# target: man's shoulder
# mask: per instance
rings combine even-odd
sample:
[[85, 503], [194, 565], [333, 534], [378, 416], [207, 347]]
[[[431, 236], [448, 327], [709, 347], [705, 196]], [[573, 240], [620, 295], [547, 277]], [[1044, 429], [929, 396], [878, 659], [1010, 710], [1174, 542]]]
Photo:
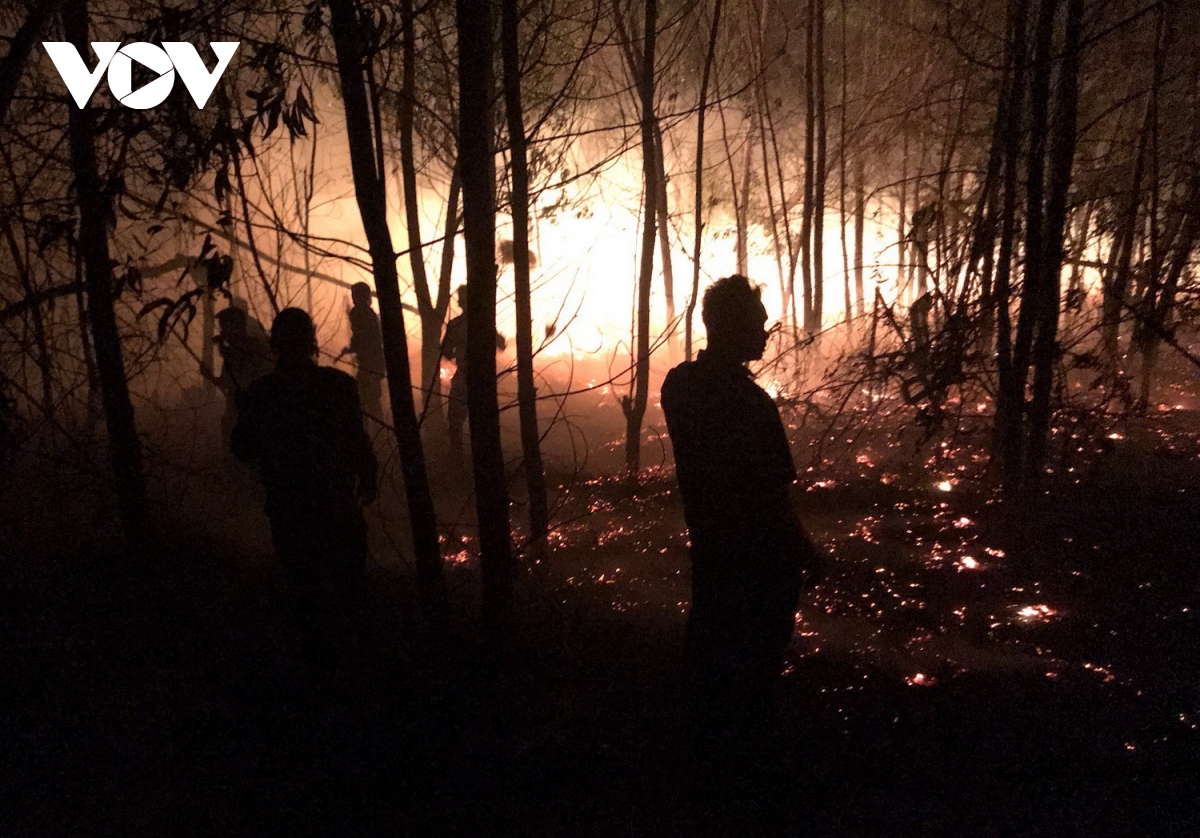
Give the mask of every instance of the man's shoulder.
[[663, 389], [673, 389], [685, 386], [694, 377], [697, 364], [697, 361], [684, 361], [668, 371], [663, 383]]
[[246, 397], [257, 399], [265, 397], [279, 389], [281, 385], [281, 379], [279, 371], [273, 368], [268, 372], [256, 379], [245, 388]]
[[378, 322], [378, 316], [374, 309], [370, 307], [355, 306], [350, 309], [350, 318], [353, 322], [360, 323], [374, 323]]
[[331, 389], [336, 388], [355, 390], [357, 386], [353, 377], [343, 370], [328, 366], [318, 366], [315, 372], [316, 380]]

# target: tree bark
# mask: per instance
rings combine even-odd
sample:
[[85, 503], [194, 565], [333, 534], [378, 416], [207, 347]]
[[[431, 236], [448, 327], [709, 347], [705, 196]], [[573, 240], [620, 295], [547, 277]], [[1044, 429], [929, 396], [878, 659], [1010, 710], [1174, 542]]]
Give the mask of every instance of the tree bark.
[[415, 155], [414, 118], [416, 93], [415, 84], [416, 50], [413, 0], [400, 0], [402, 52], [402, 75], [398, 111], [400, 163], [410, 271], [420, 319], [422, 339], [420, 380], [422, 387], [423, 413], [428, 414], [433, 390], [437, 383], [440, 370], [440, 345], [445, 309], [439, 312], [430, 292], [424, 259]]
[[817, 333], [822, 329], [824, 301], [824, 223], [827, 171], [827, 122], [824, 45], [825, 15], [825, 0], [813, 0], [814, 17], [813, 58], [816, 127], [815, 148], [815, 169], [813, 179], [813, 239], [812, 252], [813, 274], [813, 303], [812, 308], [813, 328]]
[[998, 385], [993, 433], [993, 456], [1000, 462], [1002, 487], [1007, 491], [1015, 489], [1020, 479], [1021, 433], [1025, 382], [1016, 373], [1013, 357], [1010, 308], [1011, 294], [1011, 274], [1017, 225], [1018, 169], [1022, 149], [1021, 128], [1024, 104], [1026, 19], [1030, 0], [1009, 0], [1008, 45], [1007, 50], [1008, 86], [998, 107], [1004, 109], [1004, 122], [996, 138], [1002, 145], [1003, 176], [999, 252], [996, 264], [995, 296]]
[[493, 20], [491, 0], [456, 0], [459, 67], [459, 170], [462, 184], [467, 273], [467, 347], [468, 351], [467, 398], [481, 555], [484, 628], [490, 639], [499, 640], [510, 609], [514, 570], [510, 540], [509, 505], [500, 432], [495, 355], [496, 346], [495, 173], [493, 142]]
[[49, 19], [55, 4], [49, 0], [39, 0], [29, 13], [25, 21], [10, 40], [8, 52], [0, 63], [0, 125], [4, 124], [10, 106], [26, 64], [45, 24]]
[[648, 400], [650, 349], [650, 298], [656, 234], [656, 207], [659, 191], [655, 143], [656, 114], [654, 109], [657, 20], [657, 0], [646, 0], [641, 70], [638, 88], [641, 104], [641, 138], [643, 158], [644, 192], [643, 226], [639, 270], [633, 392], [622, 400], [626, 422], [626, 476], [631, 485], [637, 486], [640, 469], [641, 442], [640, 435]]
[[[108, 446], [120, 519], [127, 547], [135, 560], [144, 557], [148, 534], [147, 492], [140, 444], [124, 366], [123, 351], [114, 309], [116, 299], [108, 239], [108, 225], [112, 216], [110, 196], [104, 195], [95, 154], [95, 120], [90, 105], [80, 109], [68, 104], [68, 136], [79, 216], [78, 239], [79, 256], [84, 266], [88, 316], [107, 429]], [[89, 18], [86, 0], [73, 0], [62, 9], [65, 36], [82, 55], [89, 55]]]
[[422, 368], [424, 399], [422, 410], [422, 425], [432, 419], [435, 428], [444, 430], [443, 391], [440, 375], [441, 371], [441, 345], [442, 333], [449, 305], [453, 266], [455, 256], [454, 247], [459, 221], [459, 205], [461, 190], [461, 182], [455, 165], [450, 184], [443, 233], [443, 238], [436, 297], [429, 317], [421, 316], [422, 336]]
[[665, 145], [660, 123], [656, 119], [654, 132], [655, 136], [655, 156], [657, 169], [658, 197], [656, 203], [657, 224], [658, 230], [657, 234], [663, 278], [664, 299], [667, 327], [667, 342], [668, 357], [673, 358], [677, 356], [678, 343], [673, 266], [670, 247], [668, 184], [665, 165]]
[[415, 410], [405, 325], [394, 250], [388, 225], [383, 171], [378, 170], [369, 101], [365, 83], [366, 35], [356, 0], [329, 0], [332, 38], [334, 42], [345, 115], [350, 158], [356, 198], [368, 244], [380, 310], [381, 327], [393, 422], [398, 443], [410, 517], [417, 574], [419, 601], [431, 628], [439, 635], [446, 627], [448, 608], [434, 507], [429, 486], [424, 452]]
[[529, 244], [529, 193], [528, 152], [522, 110], [518, 0], [502, 0], [501, 44], [503, 68], [503, 84], [511, 163], [511, 207], [513, 223], [513, 261], [516, 319], [516, 341], [519, 419], [529, 508], [530, 546], [535, 562], [545, 558], [549, 525], [547, 496], [538, 425], [536, 389], [534, 377]]
[[1151, 84], [1152, 94], [1148, 100], [1140, 133], [1128, 203], [1120, 217], [1103, 283], [1102, 321], [1101, 334], [1102, 354], [1111, 374], [1115, 376], [1119, 373], [1120, 328], [1129, 289], [1133, 251], [1150, 138], [1156, 121], [1156, 94], [1163, 71], [1164, 51], [1162, 47], [1162, 19], [1161, 14], [1156, 32], [1154, 65]]
[[858, 317], [863, 317], [865, 313], [864, 270], [864, 249], [866, 205], [865, 186], [865, 166], [861, 158], [856, 161], [855, 172], [855, 218], [854, 241], [854, 282], [857, 306], [856, 313]]
[[803, 206], [800, 237], [800, 250], [803, 290], [803, 329], [810, 334], [814, 331], [814, 278], [812, 238], [814, 219], [814, 193], [815, 123], [814, 58], [816, 15], [816, 0], [809, 0], [806, 33], [804, 81], [805, 89], [805, 120]]
[[1064, 51], [1058, 75], [1058, 91], [1048, 157], [1049, 191], [1045, 215], [1044, 252], [1041, 271], [1042, 286], [1037, 313], [1037, 334], [1033, 348], [1034, 381], [1030, 406], [1026, 472], [1027, 483], [1036, 485], [1042, 472], [1049, 440], [1054, 365], [1058, 355], [1057, 335], [1061, 297], [1061, 278], [1067, 217], [1067, 201], [1074, 159], [1077, 135], [1079, 53], [1082, 36], [1083, 0], [1067, 0]]
[[685, 359], [691, 361], [693, 353], [693, 320], [699, 293], [703, 224], [703, 171], [705, 128], [708, 88], [720, 25], [723, 0], [715, 1], [701, 83], [700, 96], [697, 112], [697, 142], [695, 176], [693, 267], [692, 284], [685, 317]]

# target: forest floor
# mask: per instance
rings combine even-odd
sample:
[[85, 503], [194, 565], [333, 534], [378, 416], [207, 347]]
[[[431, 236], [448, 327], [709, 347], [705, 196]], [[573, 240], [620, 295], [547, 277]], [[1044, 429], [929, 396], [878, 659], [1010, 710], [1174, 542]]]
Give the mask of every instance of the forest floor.
[[[184, 527], [163, 539], [163, 561], [153, 579], [125, 571], [119, 558], [75, 534], [71, 550], [9, 520], [0, 586], [0, 661], [4, 674], [0, 802], [5, 835], [690, 835], [698, 830], [688, 810], [688, 761], [680, 730], [679, 662], [689, 582], [682, 519], [672, 480], [663, 474], [632, 498], [615, 480], [596, 480], [580, 488], [581, 512], [558, 529], [548, 567], [522, 575], [511, 639], [497, 657], [477, 642], [477, 566], [466, 552], [448, 570], [456, 609], [454, 639], [438, 656], [424, 652], [412, 620], [411, 577], [404, 567], [381, 560], [372, 564], [373, 638], [338, 673], [313, 674], [300, 656], [277, 571], [260, 532], [252, 549]], [[1083, 481], [1062, 481], [1038, 496], [1003, 504], [963, 483], [926, 486], [847, 480], [813, 488], [803, 516], [815, 539], [831, 551], [831, 572], [820, 588], [805, 595], [784, 682], [780, 775], [787, 789], [789, 833], [810, 835], [1200, 835], [1200, 473], [1194, 416], [1180, 417], [1174, 429], [1132, 427]]]

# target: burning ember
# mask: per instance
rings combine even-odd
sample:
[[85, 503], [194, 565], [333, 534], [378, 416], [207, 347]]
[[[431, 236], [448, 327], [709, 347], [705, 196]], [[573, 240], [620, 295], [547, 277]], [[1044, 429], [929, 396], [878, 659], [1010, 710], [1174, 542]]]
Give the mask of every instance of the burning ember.
[[1042, 604], [1035, 604], [1021, 607], [1016, 612], [1021, 621], [1025, 623], [1044, 623], [1048, 622], [1057, 616], [1058, 612], [1053, 608], [1048, 605]]

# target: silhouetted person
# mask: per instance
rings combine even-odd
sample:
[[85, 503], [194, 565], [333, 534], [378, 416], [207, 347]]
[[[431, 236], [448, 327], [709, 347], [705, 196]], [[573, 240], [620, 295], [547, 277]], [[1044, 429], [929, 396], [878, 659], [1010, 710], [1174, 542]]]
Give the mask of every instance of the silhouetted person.
[[[448, 421], [451, 453], [457, 457], [462, 457], [464, 428], [468, 418], [467, 399], [468, 362], [467, 353], [468, 342], [467, 315], [467, 286], [459, 286], [455, 296], [462, 312], [448, 322], [441, 349], [443, 357], [455, 361], [456, 369], [452, 378], [448, 402]], [[507, 344], [505, 338], [497, 331], [496, 338], [496, 350], [503, 350]]]
[[377, 418], [381, 416], [382, 382], [386, 373], [383, 342], [379, 317], [371, 307], [372, 291], [366, 282], [360, 282], [351, 287], [352, 307], [348, 313], [351, 333], [350, 344], [343, 352], [354, 354], [358, 367], [356, 378], [360, 401], [367, 414]]
[[[695, 359], [669, 371], [662, 388], [662, 404], [674, 450], [678, 480], [691, 542], [692, 596], [686, 631], [686, 672], [697, 766], [697, 800], [706, 806], [761, 795], [766, 778], [760, 771], [776, 710], [775, 693], [791, 635], [801, 582], [806, 572], [816, 572], [820, 560], [796, 518], [789, 491], [796, 475], [782, 421], [773, 400], [756, 384], [745, 364], [761, 358], [767, 344], [766, 314], [757, 289], [744, 276], [736, 275], [715, 282], [704, 295], [702, 313], [709, 344]], [[749, 784], [738, 791], [729, 787], [740, 783]]]
[[355, 628], [362, 616], [363, 585], [367, 552], [366, 526], [361, 507], [375, 500], [378, 463], [364, 428], [356, 384], [345, 372], [316, 364], [317, 345], [314, 323], [305, 311], [289, 307], [276, 316], [269, 339], [277, 359], [276, 369], [253, 384], [241, 400], [238, 422], [233, 432], [233, 451], [240, 460], [259, 464], [275, 549], [288, 582], [306, 645], [322, 662], [328, 662], [338, 609]]
[[217, 314], [216, 319], [221, 332], [213, 339], [222, 359], [221, 373], [215, 377], [210, 369], [202, 369], [202, 373], [220, 389], [225, 399], [225, 410], [222, 417], [222, 438], [227, 446], [237, 419], [237, 399], [255, 382], [270, 372], [275, 365], [270, 347], [261, 325], [242, 308], [232, 305]]

